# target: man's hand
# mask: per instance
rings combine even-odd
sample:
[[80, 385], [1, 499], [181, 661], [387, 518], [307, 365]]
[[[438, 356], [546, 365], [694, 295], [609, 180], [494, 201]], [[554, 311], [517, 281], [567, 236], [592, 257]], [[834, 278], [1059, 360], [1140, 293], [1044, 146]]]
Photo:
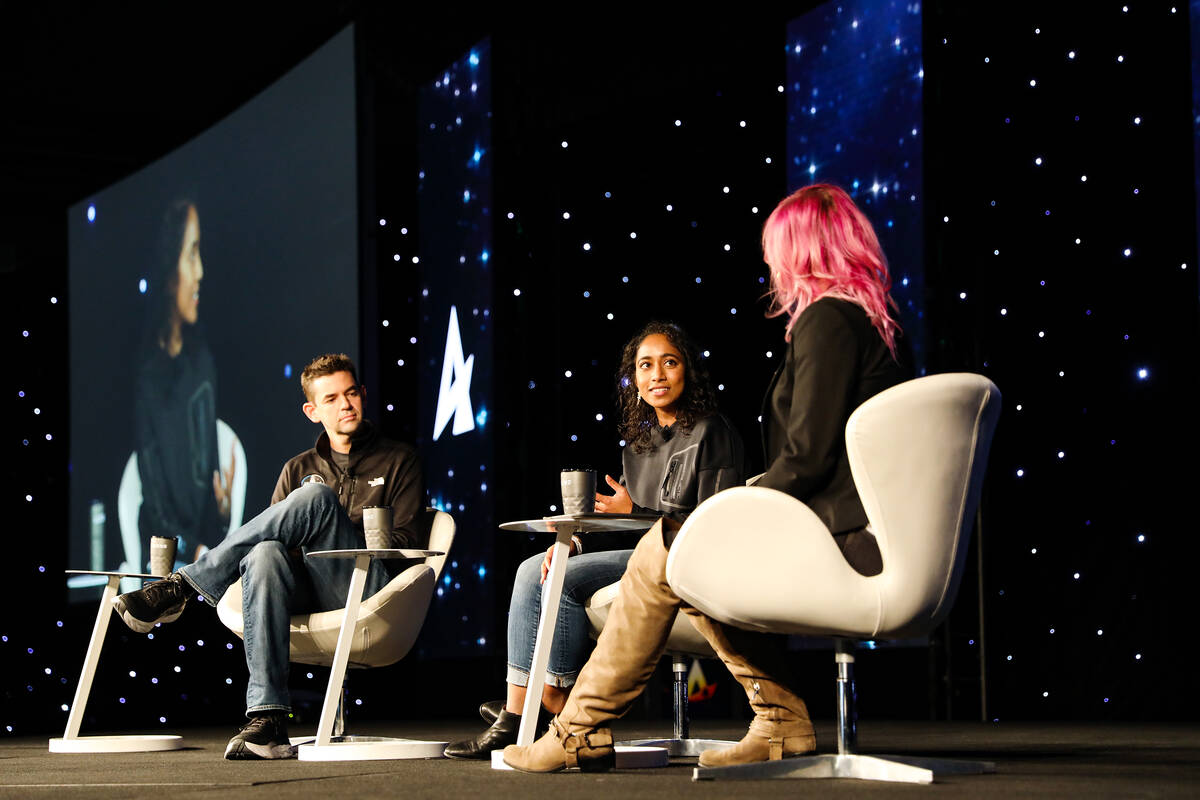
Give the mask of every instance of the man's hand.
[[596, 494], [595, 503], [595, 511], [602, 513], [620, 513], [625, 514], [632, 513], [633, 504], [627, 489], [612, 477], [606, 474], [604, 479], [614, 491], [613, 495]]

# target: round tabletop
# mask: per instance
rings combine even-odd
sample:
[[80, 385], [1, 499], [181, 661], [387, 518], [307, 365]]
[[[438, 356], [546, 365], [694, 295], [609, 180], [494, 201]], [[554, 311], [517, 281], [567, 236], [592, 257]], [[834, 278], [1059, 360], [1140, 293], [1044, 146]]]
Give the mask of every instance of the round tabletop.
[[613, 514], [593, 512], [589, 513], [552, 516], [538, 519], [514, 521], [503, 523], [499, 526], [502, 530], [522, 532], [558, 532], [564, 530], [575, 532], [632, 531], [647, 530], [664, 515], [660, 514]]
[[306, 553], [306, 557], [323, 558], [346, 558], [367, 555], [377, 558], [404, 559], [415, 559], [445, 555], [444, 551], [413, 549], [372, 549], [364, 548], [362, 549], [349, 549], [313, 551]]
[[68, 569], [64, 571], [66, 574], [108, 576], [116, 576], [124, 578], [134, 578], [160, 580], [166, 576], [141, 573], [137, 573], [118, 571], [75, 570], [73, 569]]

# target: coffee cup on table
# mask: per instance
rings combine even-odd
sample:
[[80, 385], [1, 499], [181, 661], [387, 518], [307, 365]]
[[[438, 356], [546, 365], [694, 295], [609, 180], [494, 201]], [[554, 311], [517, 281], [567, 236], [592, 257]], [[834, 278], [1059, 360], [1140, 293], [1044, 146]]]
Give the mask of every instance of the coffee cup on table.
[[389, 506], [371, 506], [363, 508], [363, 523], [367, 549], [378, 550], [391, 548], [392, 510]]
[[176, 559], [177, 547], [177, 537], [152, 536], [150, 540], [150, 573], [159, 577], [166, 577], [172, 573]]
[[595, 511], [595, 499], [597, 484], [597, 475], [596, 470], [572, 468], [561, 470], [561, 489], [563, 513], [569, 515], [591, 513]]

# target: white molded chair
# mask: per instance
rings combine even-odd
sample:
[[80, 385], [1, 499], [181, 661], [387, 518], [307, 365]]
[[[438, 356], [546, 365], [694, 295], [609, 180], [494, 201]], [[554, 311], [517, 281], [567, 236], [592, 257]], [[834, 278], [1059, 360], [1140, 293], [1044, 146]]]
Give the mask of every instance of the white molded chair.
[[[148, 568], [148, 558], [143, 562], [143, 537], [139, 529], [139, 515], [143, 498], [136, 450], [129, 457], [122, 472], [117, 498], [118, 516], [124, 552], [124, 560], [118, 570], [133, 573], [145, 572]], [[243, 445], [230, 426], [221, 419], [217, 419], [217, 452], [221, 470], [226, 472], [231, 466], [231, 455], [236, 464], [230, 501], [230, 523], [226, 533], [231, 532], [241, 526], [243, 520], [248, 469]], [[136, 578], [126, 578], [121, 581], [121, 592], [133, 591], [141, 587], [141, 580]], [[178, 557], [186, 563], [186, 554], [180, 553]]]
[[[433, 516], [427, 549], [442, 552], [404, 570], [374, 595], [362, 600], [357, 614], [348, 662], [350, 668], [384, 667], [397, 662], [409, 652], [420, 631], [435, 591], [437, 582], [455, 537], [456, 526], [452, 516], [444, 511], [428, 509]], [[344, 615], [343, 609], [295, 615], [290, 618], [289, 661], [327, 667], [332, 666]], [[338, 761], [406, 757], [441, 757], [445, 742], [437, 743], [436, 753], [418, 747], [414, 755], [395, 755], [396, 751], [414, 753], [414, 747], [383, 748], [371, 747], [373, 743], [396, 742], [406, 745], [419, 743], [377, 737], [344, 735], [344, 702], [339, 705], [333, 729], [333, 741], [341, 743], [364, 743], [364, 748], [339, 748]], [[242, 584], [240, 579], [229, 587], [216, 608], [221, 623], [243, 638]]]
[[[685, 614], [678, 614], [668, 635], [666, 651], [672, 660], [673, 682], [673, 737], [669, 739], [642, 739], [619, 742], [620, 745], [637, 746], [666, 747], [669, 757], [696, 757], [705, 750], [727, 748], [737, 743], [732, 741], [697, 738], [690, 737], [690, 720], [688, 710], [688, 657], [716, 659], [717, 655], [706, 640], [687, 619]], [[593, 639], [598, 637], [606, 622], [609, 610], [618, 593], [620, 582], [615, 582], [596, 591], [584, 604], [590, 627], [590, 634]]]
[[[845, 435], [852, 474], [882, 554], [883, 572], [867, 578], [846, 563], [827, 528], [807, 506], [785, 493], [761, 487], [736, 487], [709, 498], [690, 515], [673, 544], [667, 562], [667, 580], [683, 600], [716, 620], [750, 630], [836, 637], [839, 753], [756, 764], [696, 770], [694, 778], [843, 777], [928, 783], [937, 774], [964, 774], [995, 770], [988, 762], [959, 762], [900, 756], [872, 757], [857, 754], [852, 666], [855, 641], [924, 637], [948, 616], [960, 583], [991, 442], [1000, 411], [1000, 392], [989, 379], [968, 372], [921, 377], [890, 388], [867, 401], [848, 418]], [[728, 549], [729, 531], [737, 530], [738, 549]]]

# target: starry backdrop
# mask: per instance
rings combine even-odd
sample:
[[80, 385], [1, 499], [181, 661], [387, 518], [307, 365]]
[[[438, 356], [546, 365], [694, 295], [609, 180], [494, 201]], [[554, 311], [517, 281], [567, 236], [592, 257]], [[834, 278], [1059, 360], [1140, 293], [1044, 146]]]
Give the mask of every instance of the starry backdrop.
[[[1005, 395], [969, 574], [950, 620], [928, 649], [869, 653], [859, 662], [860, 715], [1010, 719], [1180, 719], [1194, 716], [1196, 698], [1177, 631], [1187, 594], [1195, 528], [1184, 509], [1197, 441], [1187, 407], [1193, 391], [1198, 296], [1188, 9], [1183, 5], [1106, 3], [1047, 11], [1018, 4], [993, 13], [946, 4], [922, 4], [921, 207], [926, 369], [982, 371]], [[765, 318], [758, 234], [769, 209], [793, 187], [786, 161], [795, 147], [787, 115], [813, 87], [788, 88], [789, 18], [579, 32], [501, 23], [442, 42], [428, 62], [390, 60], [394, 21], [361, 15], [372, 104], [368, 158], [373, 177], [362, 202], [364, 270], [375, 280], [378, 309], [364, 314], [365, 341], [377, 339], [376, 415], [391, 434], [417, 442], [424, 370], [417, 107], [418, 92], [490, 34], [492, 63], [491, 196], [492, 395], [488, 412], [496, 464], [488, 486], [495, 521], [552, 513], [562, 465], [587, 463], [616, 476], [620, 463], [613, 381], [619, 347], [645, 320], [666, 317], [685, 325], [705, 350], [722, 404], [758, 460], [758, 409], [782, 342], [782, 322]], [[63, 725], [94, 610], [66, 607], [62, 579], [66, 492], [65, 303], [65, 257], [24, 258], [30, 235], [6, 227], [3, 303], [16, 368], [4, 381], [11, 428], [5, 443], [11, 572], [31, 603], [0, 621], [4, 735], [54, 732]], [[187, 625], [164, 626], [151, 639], [112, 629], [84, 729], [163, 728], [237, 720], [246, 678], [240, 644], [199, 608]], [[502, 690], [504, 608], [516, 563], [546, 546], [539, 540], [477, 529], [465, 531], [491, 559], [471, 596], [491, 621], [473, 650], [444, 655], [422, 635], [417, 651], [396, 666], [355, 676], [351, 697], [362, 715], [462, 713]], [[832, 716], [829, 654], [795, 653], [817, 716]], [[291, 677], [301, 717], [319, 705], [325, 672], [300, 666]], [[464, 689], [455, 698], [397, 697], [396, 686], [436, 676]], [[139, 164], [94, 171], [110, 183]], [[458, 620], [434, 614], [426, 627], [452, 628]], [[347, 19], [324, 22], [328, 39]], [[60, 210], [95, 185], [63, 198]], [[324, 39], [309, 29], [310, 51]]]

